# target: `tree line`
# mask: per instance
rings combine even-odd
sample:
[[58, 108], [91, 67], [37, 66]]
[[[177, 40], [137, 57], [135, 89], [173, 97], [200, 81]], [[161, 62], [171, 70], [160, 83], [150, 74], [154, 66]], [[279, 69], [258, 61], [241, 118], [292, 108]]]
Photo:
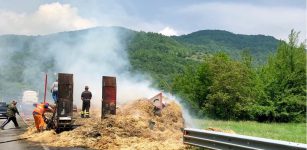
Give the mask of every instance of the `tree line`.
[[253, 58], [248, 51], [242, 52], [240, 59], [232, 59], [228, 54], [221, 52], [211, 55], [205, 56], [204, 61], [198, 65], [188, 66], [180, 73], [176, 74], [172, 83], [172, 93], [181, 97], [190, 106], [192, 111], [197, 112], [199, 116], [207, 116], [213, 118], [229, 120], [247, 120], [285, 122], [306, 122], [306, 48], [303, 43], [299, 44], [298, 39], [299, 33], [292, 30], [289, 36], [288, 42], [284, 41], [279, 42], [276, 53], [270, 55], [267, 62], [260, 66], [253, 65]]

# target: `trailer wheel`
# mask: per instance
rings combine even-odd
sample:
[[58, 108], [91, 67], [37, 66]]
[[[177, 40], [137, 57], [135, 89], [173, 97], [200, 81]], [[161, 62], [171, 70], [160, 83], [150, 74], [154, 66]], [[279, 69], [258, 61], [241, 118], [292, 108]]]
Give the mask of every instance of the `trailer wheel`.
[[61, 133], [61, 129], [60, 128], [56, 128], [55, 131], [57, 134]]

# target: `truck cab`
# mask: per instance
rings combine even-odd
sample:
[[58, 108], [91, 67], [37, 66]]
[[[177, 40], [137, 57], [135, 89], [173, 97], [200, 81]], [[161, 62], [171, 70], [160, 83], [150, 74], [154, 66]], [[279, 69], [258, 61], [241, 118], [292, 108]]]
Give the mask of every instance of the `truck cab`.
[[7, 112], [7, 106], [6, 102], [0, 102], [0, 119], [7, 119], [7, 114], [6, 116]]

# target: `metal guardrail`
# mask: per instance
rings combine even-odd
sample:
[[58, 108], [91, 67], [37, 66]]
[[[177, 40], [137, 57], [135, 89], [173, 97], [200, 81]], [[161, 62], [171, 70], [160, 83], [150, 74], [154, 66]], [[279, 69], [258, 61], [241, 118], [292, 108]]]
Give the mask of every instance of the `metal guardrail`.
[[248, 136], [233, 134], [218, 132], [202, 130], [189, 128], [185, 128], [183, 134], [184, 132], [183, 139], [183, 143], [185, 144], [216, 150], [307, 150], [307, 144], [296, 143], [276, 140], [261, 138], [256, 137]]

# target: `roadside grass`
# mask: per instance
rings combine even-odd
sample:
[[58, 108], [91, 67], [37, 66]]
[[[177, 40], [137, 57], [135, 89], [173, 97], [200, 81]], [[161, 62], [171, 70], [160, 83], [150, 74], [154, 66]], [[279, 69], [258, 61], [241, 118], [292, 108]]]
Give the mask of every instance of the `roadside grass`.
[[195, 121], [198, 125], [204, 129], [206, 129], [210, 127], [217, 128], [224, 130], [231, 130], [238, 134], [252, 136], [280, 140], [293, 142], [300, 143], [307, 143], [306, 140], [306, 123], [261, 123], [253, 121], [224, 121], [208, 119], [195, 119]]

